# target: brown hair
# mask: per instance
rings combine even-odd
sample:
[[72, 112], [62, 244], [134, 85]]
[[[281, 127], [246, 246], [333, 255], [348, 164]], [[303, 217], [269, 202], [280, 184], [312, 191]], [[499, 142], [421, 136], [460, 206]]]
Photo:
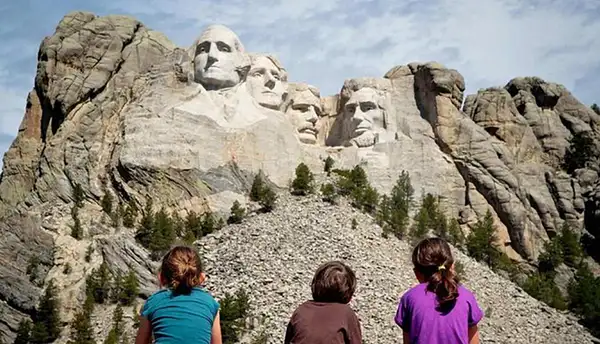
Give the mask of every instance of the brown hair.
[[200, 286], [203, 267], [199, 255], [193, 248], [186, 246], [176, 246], [169, 251], [163, 258], [160, 270], [161, 275], [168, 287], [173, 290], [176, 294], [189, 294], [193, 287]]
[[349, 303], [354, 294], [356, 286], [356, 279], [354, 271], [350, 267], [339, 261], [331, 261], [321, 265], [316, 271], [311, 284], [311, 288], [313, 300], [318, 302], [337, 303]]
[[446, 241], [437, 237], [423, 239], [413, 250], [412, 259], [416, 272], [417, 271], [424, 275], [425, 279], [428, 283], [427, 290], [433, 292], [437, 295], [438, 301], [441, 309], [451, 308], [458, 296], [458, 285], [459, 281], [452, 267], [454, 263], [454, 261], [450, 247]]

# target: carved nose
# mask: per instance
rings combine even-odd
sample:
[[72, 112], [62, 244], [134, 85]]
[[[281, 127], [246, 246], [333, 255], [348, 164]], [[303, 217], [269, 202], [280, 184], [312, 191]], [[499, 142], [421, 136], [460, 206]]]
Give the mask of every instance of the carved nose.
[[265, 75], [266, 80], [265, 85], [267, 87], [270, 89], [273, 89], [275, 85], [275, 80], [270, 74], [266, 74], [268, 75]]
[[314, 109], [312, 106], [310, 106], [308, 112], [307, 110], [306, 116], [305, 118], [307, 122], [310, 122], [314, 124], [317, 122], [318, 118]]

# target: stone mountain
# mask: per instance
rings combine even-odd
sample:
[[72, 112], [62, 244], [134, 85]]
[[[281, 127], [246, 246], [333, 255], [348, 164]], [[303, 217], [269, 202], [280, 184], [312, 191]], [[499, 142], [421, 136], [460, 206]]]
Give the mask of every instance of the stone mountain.
[[[322, 171], [325, 158], [332, 157], [340, 169], [362, 164], [375, 188], [388, 193], [402, 170], [409, 172], [418, 199], [427, 192], [439, 197], [447, 215], [458, 219], [464, 232], [489, 210], [493, 214], [501, 248], [515, 261], [534, 264], [545, 242], [565, 223], [580, 232], [584, 230], [584, 220], [594, 224], [599, 195], [597, 166], [567, 173], [560, 167], [572, 136], [585, 132], [595, 137], [600, 131], [600, 116], [578, 101], [565, 87], [533, 77], [512, 79], [504, 88], [489, 88], [464, 98], [464, 78], [456, 71], [434, 62], [395, 66], [382, 77], [363, 77], [345, 80], [338, 95], [322, 96], [317, 88], [307, 83], [291, 83], [283, 65], [272, 55], [247, 52], [236, 34], [224, 26], [210, 25], [189, 48], [181, 48], [133, 18], [115, 15], [98, 17], [91, 13], [73, 12], [62, 18], [53, 35], [45, 38], [40, 45], [34, 86], [27, 98], [25, 113], [17, 137], [5, 156], [0, 183], [0, 309], [0, 334], [12, 340], [20, 320], [33, 312], [44, 282], [56, 278], [66, 322], [81, 303], [86, 274], [106, 260], [114, 272], [133, 269], [141, 280], [143, 296], [155, 290], [154, 268], [146, 251], [127, 235], [124, 240], [103, 218], [100, 201], [107, 192], [120, 203], [135, 202], [141, 209], [149, 197], [156, 205], [179, 211], [227, 213], [235, 199], [244, 204], [253, 177], [261, 170], [275, 187], [287, 188], [298, 163], [303, 162], [314, 171]], [[86, 201], [80, 213], [84, 240], [76, 240], [69, 235], [74, 186], [81, 186]], [[32, 256], [39, 258], [38, 280], [30, 281], [25, 269]], [[89, 244], [95, 248], [91, 262], [83, 262]], [[74, 268], [66, 278], [61, 271], [67, 262]]]

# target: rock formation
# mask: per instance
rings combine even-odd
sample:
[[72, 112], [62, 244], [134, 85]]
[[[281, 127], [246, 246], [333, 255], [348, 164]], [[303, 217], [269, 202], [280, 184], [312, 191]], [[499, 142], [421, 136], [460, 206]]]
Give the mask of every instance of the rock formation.
[[[503, 88], [489, 88], [463, 99], [464, 81], [460, 73], [436, 63], [413, 63], [392, 68], [384, 77], [364, 77], [346, 80], [338, 95], [322, 96], [316, 86], [292, 81], [280, 61], [272, 55], [247, 52], [237, 35], [222, 25], [208, 26], [189, 48], [179, 48], [162, 35], [130, 17], [74, 12], [63, 17], [53, 35], [44, 39], [39, 48], [37, 72], [17, 137], [6, 154], [0, 182], [0, 307], [0, 334], [8, 341], [13, 340], [19, 320], [32, 312], [46, 280], [59, 279], [65, 322], [81, 304], [85, 277], [104, 260], [116, 271], [134, 270], [141, 281], [141, 294], [146, 297], [155, 289], [154, 268], [145, 250], [137, 245], [130, 232], [116, 233], [103, 217], [99, 200], [108, 192], [121, 204], [131, 201], [141, 207], [152, 197], [156, 206], [181, 211], [226, 213], [236, 199], [244, 204], [253, 176], [262, 170], [273, 185], [286, 189], [299, 162], [304, 162], [314, 171], [322, 171], [324, 158], [331, 156], [339, 169], [363, 165], [374, 187], [387, 194], [403, 169], [409, 172], [418, 201], [425, 192], [438, 195], [448, 216], [458, 218], [464, 231], [488, 210], [493, 213], [501, 244], [510, 258], [534, 263], [544, 243], [565, 221], [581, 231], [584, 217], [598, 217], [598, 171], [583, 169], [570, 176], [559, 167], [572, 136], [581, 132], [599, 133], [600, 117], [575, 99], [564, 87], [535, 78], [514, 78]], [[86, 198], [80, 214], [85, 237], [80, 241], [69, 237], [74, 185], [80, 185]], [[24, 268], [34, 255], [41, 261], [36, 280], [30, 281]], [[83, 258], [91, 244], [95, 258], [88, 263]], [[76, 267], [66, 279], [62, 272], [66, 263]]]

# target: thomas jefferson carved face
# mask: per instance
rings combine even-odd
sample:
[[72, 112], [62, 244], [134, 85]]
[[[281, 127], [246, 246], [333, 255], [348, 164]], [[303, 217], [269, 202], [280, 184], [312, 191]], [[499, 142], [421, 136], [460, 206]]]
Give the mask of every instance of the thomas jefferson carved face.
[[316, 144], [318, 131], [316, 124], [318, 119], [321, 115], [321, 106], [319, 97], [310, 90], [307, 89], [294, 94], [290, 106], [286, 109], [286, 114], [296, 129], [301, 142], [308, 144]]
[[262, 106], [273, 109], [279, 109], [286, 93], [286, 86], [287, 76], [285, 71], [274, 58], [262, 55], [257, 55], [252, 57], [252, 62], [246, 80], [246, 85], [249, 92], [258, 102]]
[[364, 87], [352, 93], [351, 97], [345, 105], [344, 109], [347, 123], [347, 129], [346, 134], [349, 136], [349, 140], [360, 147], [366, 147], [375, 144], [377, 140], [378, 134], [386, 129], [386, 121], [384, 111], [379, 105], [379, 96], [376, 90], [372, 88]]
[[236, 85], [240, 82], [240, 75], [238, 70], [243, 62], [243, 52], [244, 48], [236, 34], [226, 27], [221, 25], [211, 25], [202, 33], [196, 44], [194, 62], [194, 77], [195, 81], [202, 84], [208, 89], [219, 89]]

